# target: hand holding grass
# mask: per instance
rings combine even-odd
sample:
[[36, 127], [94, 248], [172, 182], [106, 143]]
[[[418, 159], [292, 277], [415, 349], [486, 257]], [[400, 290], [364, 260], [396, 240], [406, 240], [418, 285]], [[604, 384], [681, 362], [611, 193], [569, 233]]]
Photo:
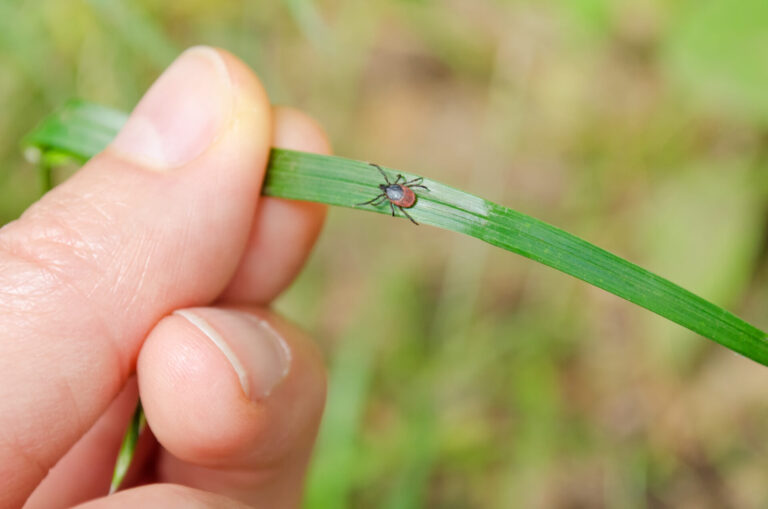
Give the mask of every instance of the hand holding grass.
[[[324, 154], [330, 150], [324, 134], [309, 118], [294, 110], [271, 107], [259, 82], [244, 64], [225, 52], [200, 47], [184, 53], [147, 93], [114, 143], [68, 181], [59, 186], [0, 232], [0, 328], [5, 332], [0, 347], [0, 425], [1, 507], [19, 507], [29, 496], [28, 507], [65, 507], [107, 494], [116, 452], [139, 393], [156, 442], [143, 435], [126, 484], [148, 484], [90, 503], [89, 507], [162, 506], [236, 507], [241, 502], [279, 507], [296, 506], [300, 497], [302, 480], [324, 403], [325, 380], [320, 358], [311, 341], [264, 307], [289, 284], [302, 265], [320, 229], [325, 212], [324, 205], [259, 196], [271, 145]], [[131, 375], [137, 369], [138, 387]]]
[[[416, 221], [470, 235], [496, 246], [522, 255], [576, 277], [652, 311], [763, 364], [768, 365], [768, 336], [764, 332], [722, 308], [648, 271], [571, 234], [519, 212], [429, 179], [383, 167], [382, 173], [429, 186], [429, 192], [419, 194], [418, 203], [402, 202]], [[163, 133], [193, 126], [192, 133], [204, 140], [208, 138], [195, 108], [216, 94], [203, 93], [201, 98], [185, 98], [183, 94], [175, 100], [189, 104], [190, 115], [177, 126], [159, 130], [135, 115], [112, 147], [99, 155], [127, 121], [127, 116], [118, 111], [81, 101], [72, 101], [46, 119], [24, 141], [30, 159], [39, 161], [43, 182], [48, 181], [51, 167], [66, 161], [85, 162], [92, 158], [102, 162], [119, 153], [121, 144], [143, 141], [133, 158], [146, 168], [195, 165], [188, 162], [178, 163], [174, 144], [164, 139]], [[381, 176], [366, 162], [308, 153], [319, 148], [310, 142], [305, 151], [272, 148], [264, 174], [265, 154], [259, 152], [258, 179], [265, 178], [261, 191], [263, 196], [358, 208], [387, 214], [402, 198], [394, 195], [370, 203], [372, 190], [381, 189]], [[261, 220], [263, 212], [257, 215], [253, 231], [262, 232], [260, 265], [249, 261], [252, 246], [245, 249], [242, 265], [222, 297], [210, 297], [227, 303], [245, 294], [245, 302], [260, 302], [253, 292], [274, 295], [272, 278], [283, 281], [293, 275], [307, 249], [283, 249], [292, 244], [311, 244], [314, 235], [295, 235], [294, 229], [303, 232], [305, 227], [288, 221]], [[239, 194], [232, 188], [226, 193], [226, 182], [210, 181], [212, 187], [206, 203], [195, 202], [189, 210], [198, 218], [200, 205], [209, 205], [214, 213], [222, 206], [209, 196], [226, 200]], [[144, 219], [144, 224], [161, 231], [168, 214], [152, 209], [156, 217]], [[227, 138], [216, 134], [208, 152], [225, 151]], [[297, 123], [291, 132], [305, 140], [318, 139], [311, 128], [299, 129]], [[208, 156], [197, 154], [219, 167], [236, 167], [225, 157]], [[281, 258], [294, 270], [274, 271], [270, 260]], [[293, 222], [311, 221], [316, 215], [300, 213], [292, 217]], [[231, 137], [242, 128], [236, 116], [228, 128]], [[139, 287], [155, 284], [144, 272], [139, 279]], [[194, 243], [211, 240], [194, 237], [190, 243], [203, 253], [209, 252]], [[113, 182], [101, 186], [110, 197], [119, 194], [108, 188]], [[258, 208], [265, 210], [271, 201], [262, 197]], [[177, 276], [183, 268], [167, 262]], [[162, 112], [166, 105], [159, 99], [155, 109]], [[98, 208], [93, 215], [111, 218]], [[297, 202], [287, 202], [298, 210], [304, 210]], [[216, 179], [219, 173], [209, 173], [205, 179]], [[134, 257], [131, 263], [140, 264], [144, 258]], [[173, 93], [188, 89], [180, 84]], [[167, 119], [179, 119], [172, 115], [160, 114]], [[294, 149], [306, 145], [290, 143]], [[232, 149], [234, 161], [241, 160]], [[279, 134], [281, 124], [279, 120], [275, 125]], [[137, 303], [129, 299], [128, 303], [138, 308]], [[136, 207], [136, 199], [126, 204]], [[142, 361], [138, 372], [142, 380]], [[197, 141], [189, 146], [202, 146]]]

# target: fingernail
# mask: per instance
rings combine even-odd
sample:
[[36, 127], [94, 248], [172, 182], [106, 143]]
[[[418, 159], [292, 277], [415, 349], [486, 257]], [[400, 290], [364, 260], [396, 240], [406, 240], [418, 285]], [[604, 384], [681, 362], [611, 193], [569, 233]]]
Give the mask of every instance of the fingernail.
[[183, 317], [202, 332], [221, 351], [232, 366], [239, 380], [244, 393], [253, 401], [259, 401], [269, 396], [273, 390], [288, 374], [292, 358], [290, 349], [284, 339], [265, 321], [254, 315], [239, 311], [208, 308], [195, 308], [175, 311], [174, 314]]
[[233, 106], [232, 86], [225, 63], [217, 52], [211, 48], [202, 46], [189, 49], [179, 56], [151, 87], [135, 108], [128, 121], [112, 143], [111, 149], [152, 169], [165, 170], [181, 166], [194, 159], [209, 147], [230, 116]]

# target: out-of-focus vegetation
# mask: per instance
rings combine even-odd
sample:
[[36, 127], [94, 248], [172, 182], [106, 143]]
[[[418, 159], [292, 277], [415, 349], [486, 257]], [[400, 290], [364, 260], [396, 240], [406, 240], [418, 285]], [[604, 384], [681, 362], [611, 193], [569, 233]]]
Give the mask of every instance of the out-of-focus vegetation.
[[[37, 196], [36, 171], [23, 161], [17, 145], [22, 135], [63, 100], [75, 95], [127, 110], [181, 49], [200, 42], [225, 47], [257, 69], [274, 101], [304, 108], [326, 125], [338, 153], [425, 174], [548, 221], [661, 274], [765, 328], [768, 324], [768, 256], [765, 216], [768, 203], [768, 5], [763, 1], [458, 0], [213, 2], [0, 0], [0, 221], [11, 220]], [[762, 438], [768, 427], [768, 371], [641, 309], [554, 271], [465, 238], [376, 215], [334, 209], [311, 263], [289, 292], [277, 302], [277, 308], [315, 334], [328, 356], [331, 375], [329, 402], [308, 484], [307, 507], [323, 507], [762, 507], [768, 504], [768, 460]]]

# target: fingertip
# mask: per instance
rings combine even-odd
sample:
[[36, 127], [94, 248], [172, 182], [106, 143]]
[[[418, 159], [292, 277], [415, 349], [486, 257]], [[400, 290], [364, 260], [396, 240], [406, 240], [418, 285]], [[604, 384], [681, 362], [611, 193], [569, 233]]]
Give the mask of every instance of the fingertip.
[[304, 202], [267, 197], [263, 197], [256, 212], [252, 234], [238, 269], [227, 288], [223, 293], [220, 302], [236, 303], [267, 304], [288, 287], [296, 277], [305, 263], [322, 229], [327, 210], [326, 206], [316, 203]]
[[320, 154], [331, 154], [332, 150], [330, 140], [319, 122], [311, 116], [296, 108], [285, 106], [273, 106], [274, 132], [273, 143], [275, 147], [291, 149]]
[[[231, 126], [232, 129], [243, 131], [249, 136], [258, 136], [249, 143], [262, 147], [268, 148], [271, 140], [274, 127], [274, 112], [265, 88], [259, 78], [247, 64], [231, 53], [221, 48], [212, 48], [219, 55], [225, 64], [230, 78], [234, 87], [239, 93], [237, 107]], [[250, 128], [254, 121], [258, 123], [258, 129]]]
[[222, 353], [192, 324], [182, 317], [174, 315], [163, 319], [147, 338], [138, 359], [137, 369], [141, 398], [148, 423], [159, 443], [173, 454], [184, 460], [195, 462], [209, 462], [212, 456], [228, 455], [241, 443], [248, 440], [242, 434], [252, 429], [253, 425], [245, 427], [239, 423], [256, 421], [252, 416], [244, 418], [242, 413], [254, 410], [239, 401], [243, 397], [237, 374]]
[[281, 463], [294, 455], [296, 449], [310, 451], [325, 400], [325, 374], [316, 347], [296, 329], [264, 311], [211, 308], [194, 308], [163, 319], [148, 337], [139, 357], [138, 368], [140, 392], [149, 424], [157, 440], [176, 457], [199, 466], [256, 469]]
[[238, 141], [237, 133], [245, 133], [251, 146], [257, 147], [266, 158], [272, 135], [272, 109], [265, 90], [258, 78], [241, 60], [226, 51], [206, 46], [195, 46], [183, 52], [155, 82], [134, 109], [127, 122], [104, 153], [121, 161], [131, 163], [142, 169], [164, 172], [185, 166], [233, 140]]
[[118, 492], [113, 495], [95, 500], [76, 506], [77, 509], [111, 509], [145, 507], [161, 507], [165, 509], [244, 509], [248, 507], [239, 502], [223, 496], [188, 487], [171, 484], [153, 484]]

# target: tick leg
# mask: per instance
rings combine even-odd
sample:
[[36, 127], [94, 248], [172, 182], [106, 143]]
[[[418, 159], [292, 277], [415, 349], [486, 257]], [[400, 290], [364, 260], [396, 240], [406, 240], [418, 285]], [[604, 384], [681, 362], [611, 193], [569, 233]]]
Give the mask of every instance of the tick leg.
[[416, 225], [419, 225], [405, 210], [403, 207], [399, 207], [401, 211], [410, 221]]
[[398, 184], [400, 180], [401, 178], [405, 184], [406, 178], [402, 176], [404, 175], [398, 174], [396, 179], [394, 182], [394, 184]]
[[378, 197], [378, 199], [371, 205], [377, 206], [381, 205], [383, 202], [387, 201], [387, 197], [386, 194], [383, 194]]
[[388, 177], [381, 167], [377, 164], [373, 163], [369, 163], [369, 165], [373, 166], [378, 169], [383, 176], [385, 180], [388, 185], [391, 185], [390, 180], [389, 182]]
[[392, 211], [392, 215], [394, 218], [395, 214], [395, 210], [394, 205], [391, 201], [389, 203]]
[[423, 177], [419, 177], [409, 181], [405, 182], [405, 185], [408, 186], [415, 185], [419, 185], [423, 182], [424, 178]]
[[407, 185], [407, 187], [412, 188], [421, 188], [427, 191], [430, 189], [425, 186], [420, 184], [416, 184], [414, 185]]
[[370, 204], [372, 204], [376, 201], [384, 197], [386, 197], [386, 195], [382, 193], [383, 194], [378, 195], [374, 198], [366, 202], [362, 203], [356, 204], [356, 206], [362, 206]]

